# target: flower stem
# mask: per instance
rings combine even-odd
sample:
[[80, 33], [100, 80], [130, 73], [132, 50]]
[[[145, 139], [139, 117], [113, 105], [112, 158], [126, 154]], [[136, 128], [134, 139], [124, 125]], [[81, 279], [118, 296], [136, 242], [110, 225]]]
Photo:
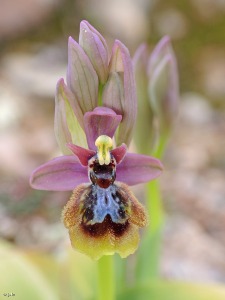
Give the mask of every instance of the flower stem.
[[103, 88], [103, 84], [99, 83], [98, 94], [98, 106], [102, 106], [102, 101], [103, 103], [102, 98]]
[[[159, 181], [157, 180], [153, 180], [147, 184], [147, 203], [150, 220], [151, 225], [150, 228], [150, 232], [154, 233], [156, 231], [160, 228], [163, 222], [164, 218], [164, 214], [163, 207], [160, 190]], [[161, 134], [156, 148], [153, 153], [153, 156], [162, 160], [168, 139], [168, 134], [164, 133], [166, 134]]]
[[159, 188], [159, 184], [158, 180], [153, 180], [147, 184], [147, 197], [148, 201], [147, 202], [148, 210], [150, 221], [150, 232], [155, 233], [162, 224], [164, 219], [163, 205], [162, 205], [160, 189]]
[[156, 149], [152, 153], [154, 157], [161, 159], [163, 158], [164, 153], [168, 140], [168, 134], [164, 134], [164, 135], [162, 134], [159, 139]]
[[[139, 262], [137, 269], [138, 281], [146, 281], [150, 279], [158, 278], [159, 274], [160, 251], [161, 243], [162, 229], [164, 221], [164, 213], [160, 190], [160, 185], [158, 180], [153, 180], [146, 185], [147, 206], [150, 222], [149, 230], [147, 231], [142, 243], [142, 248], [140, 249]], [[165, 136], [160, 136], [157, 146], [152, 155], [160, 159], [161, 159], [164, 153], [167, 142], [168, 135], [163, 135]], [[149, 253], [152, 255], [149, 258]]]
[[98, 262], [98, 300], [115, 300], [115, 288], [114, 271], [114, 267], [113, 256], [103, 256]]
[[164, 215], [161, 201], [161, 197], [159, 187], [159, 182], [155, 180], [148, 183], [146, 192], [147, 196], [147, 205], [150, 222], [148, 230], [143, 238], [141, 247], [138, 254], [138, 262], [136, 272], [136, 277], [138, 282], [146, 282], [152, 279], [157, 279], [159, 276], [160, 249], [161, 245], [161, 241], [162, 227], [164, 219]]

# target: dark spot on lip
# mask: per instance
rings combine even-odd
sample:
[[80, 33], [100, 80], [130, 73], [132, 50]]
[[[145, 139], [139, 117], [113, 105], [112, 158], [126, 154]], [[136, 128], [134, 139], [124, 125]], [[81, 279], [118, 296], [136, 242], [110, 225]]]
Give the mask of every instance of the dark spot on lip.
[[126, 218], [126, 214], [124, 210], [123, 208], [122, 210], [121, 206], [118, 212], [121, 218], [124, 219]]
[[94, 218], [93, 208], [87, 208], [84, 213], [83, 216], [82, 221], [84, 224], [89, 222], [90, 221]]
[[89, 163], [89, 177], [92, 183], [97, 185], [102, 188], [107, 188], [112, 184], [113, 184], [116, 178], [116, 166], [114, 158], [111, 158], [111, 162], [107, 165], [103, 164], [104, 165], [100, 165], [98, 160], [97, 157], [93, 160], [93, 158]]
[[87, 225], [82, 222], [81, 225], [83, 231], [87, 234], [94, 238], [96, 238], [101, 237], [109, 233], [113, 234], [116, 237], [120, 237], [128, 230], [129, 226], [129, 222], [127, 220], [126, 222], [122, 224], [118, 223], [114, 223], [109, 215], [107, 215], [102, 223], [97, 223], [93, 225]]
[[102, 188], [106, 188], [105, 189], [109, 187], [112, 183], [112, 180], [101, 178], [97, 178], [96, 181], [97, 185]]

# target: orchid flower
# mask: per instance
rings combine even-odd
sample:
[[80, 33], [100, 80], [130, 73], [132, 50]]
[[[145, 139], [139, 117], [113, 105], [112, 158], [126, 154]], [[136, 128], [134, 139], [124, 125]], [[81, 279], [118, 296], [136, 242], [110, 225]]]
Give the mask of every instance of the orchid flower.
[[139, 242], [139, 227], [147, 226], [148, 220], [144, 207], [139, 202], [131, 191], [129, 186], [150, 181], [161, 174], [163, 167], [159, 160], [149, 156], [129, 153], [127, 148], [131, 139], [136, 116], [136, 97], [134, 77], [132, 62], [127, 48], [119, 41], [114, 42], [111, 58], [108, 60], [108, 50], [105, 40], [96, 29], [91, 26], [87, 21], [81, 21], [79, 44], [70, 37], [69, 42], [69, 59], [66, 85], [63, 79], [59, 80], [56, 89], [55, 131], [59, 145], [65, 155], [55, 158], [40, 166], [31, 174], [30, 181], [31, 186], [36, 189], [59, 191], [73, 191], [71, 198], [62, 211], [62, 219], [66, 228], [68, 228], [72, 246], [76, 249], [94, 259], [98, 259], [103, 255], [108, 255], [117, 252], [123, 258], [135, 252]]

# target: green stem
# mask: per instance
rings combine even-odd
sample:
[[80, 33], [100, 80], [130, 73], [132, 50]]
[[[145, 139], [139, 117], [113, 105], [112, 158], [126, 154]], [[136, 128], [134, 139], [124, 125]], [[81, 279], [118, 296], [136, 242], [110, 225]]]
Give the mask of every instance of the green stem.
[[[161, 196], [160, 190], [160, 186], [158, 180], [153, 180], [147, 184], [146, 197], [147, 195], [147, 205], [150, 222], [149, 229], [144, 237], [142, 242], [142, 246], [139, 252], [139, 261], [137, 269], [137, 277], [139, 282], [148, 280], [158, 278], [159, 274], [160, 251], [161, 243], [162, 229], [164, 221], [164, 213]], [[167, 141], [167, 135], [165, 135], [160, 137], [158, 144], [152, 155], [158, 158], [162, 158], [165, 148]], [[151, 253], [151, 255], [148, 254]]]
[[102, 98], [103, 88], [103, 84], [99, 83], [98, 94], [98, 106], [102, 106], [102, 101], [103, 103]]
[[[159, 229], [163, 222], [164, 216], [162, 201], [161, 197], [160, 188], [158, 180], [153, 180], [147, 184], [147, 203], [151, 226], [150, 227], [150, 232], [154, 232]], [[168, 139], [168, 135], [166, 132], [165, 134], [161, 134], [156, 148], [153, 153], [153, 156], [162, 159], [167, 143]]]
[[153, 156], [157, 158], [162, 159], [167, 144], [168, 138], [168, 134], [165, 134], [160, 136], [156, 149], [153, 152]]
[[[143, 269], [140, 276], [141, 280], [146, 280], [155, 279], [159, 277], [160, 252], [161, 246], [161, 242], [162, 230], [164, 219], [164, 215], [159, 186], [159, 182], [156, 180], [147, 183], [147, 205], [150, 222], [149, 229], [147, 233], [143, 242], [143, 246], [149, 250], [144, 252], [144, 255], [142, 265]], [[149, 253], [151, 253], [150, 258]]]
[[136, 277], [139, 282], [146, 282], [152, 279], [155, 279], [159, 277], [159, 269], [160, 255], [161, 241], [162, 229], [164, 218], [164, 216], [159, 187], [159, 182], [155, 180], [147, 183], [147, 205], [150, 222], [148, 230], [143, 238], [141, 246], [139, 250], [138, 258], [137, 271], [137, 277]]
[[113, 256], [103, 256], [98, 262], [98, 300], [115, 300], [115, 288], [114, 271], [114, 267]]
[[151, 233], [153, 233], [162, 225], [164, 218], [163, 205], [162, 205], [160, 189], [159, 188], [159, 184], [158, 180], [153, 180], [147, 184], [147, 204], [150, 222], [150, 226], [149, 228]]

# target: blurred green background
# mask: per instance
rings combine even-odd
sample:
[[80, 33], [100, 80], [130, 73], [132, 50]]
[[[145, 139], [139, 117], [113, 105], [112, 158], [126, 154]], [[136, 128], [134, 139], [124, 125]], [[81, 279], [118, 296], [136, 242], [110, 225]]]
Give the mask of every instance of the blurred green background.
[[[152, 0], [78, 1], [66, 0], [1, 0], [0, 5], [0, 210], [0, 235], [1, 239], [0, 258], [0, 299], [5, 298], [4, 293], [16, 293], [15, 299], [91, 299], [95, 290], [94, 270], [96, 266], [81, 255], [71, 252], [67, 232], [60, 221], [61, 210], [69, 197], [69, 193], [36, 191], [29, 188], [28, 179], [33, 168], [60, 154], [53, 133], [55, 84], [60, 77], [65, 77], [67, 61], [67, 41], [69, 35], [78, 40], [80, 20], [86, 19], [103, 34], [110, 46], [115, 38], [119, 39], [129, 48], [132, 56], [141, 42], [147, 41], [151, 48], [166, 34], [170, 35], [177, 57], [180, 75], [181, 98], [180, 111], [164, 160], [165, 172], [160, 180], [166, 214], [166, 221], [162, 242], [160, 274], [163, 278], [208, 283], [225, 283], [225, 120], [224, 116], [225, 100], [225, 0], [219, 0]], [[143, 197], [143, 186], [135, 187], [135, 192], [139, 198]], [[21, 290], [23, 283], [27, 289], [30, 294], [22, 295]], [[70, 255], [74, 261], [74, 265], [67, 259]], [[59, 287], [52, 292], [51, 286]], [[27, 277], [30, 283], [27, 287]]]

